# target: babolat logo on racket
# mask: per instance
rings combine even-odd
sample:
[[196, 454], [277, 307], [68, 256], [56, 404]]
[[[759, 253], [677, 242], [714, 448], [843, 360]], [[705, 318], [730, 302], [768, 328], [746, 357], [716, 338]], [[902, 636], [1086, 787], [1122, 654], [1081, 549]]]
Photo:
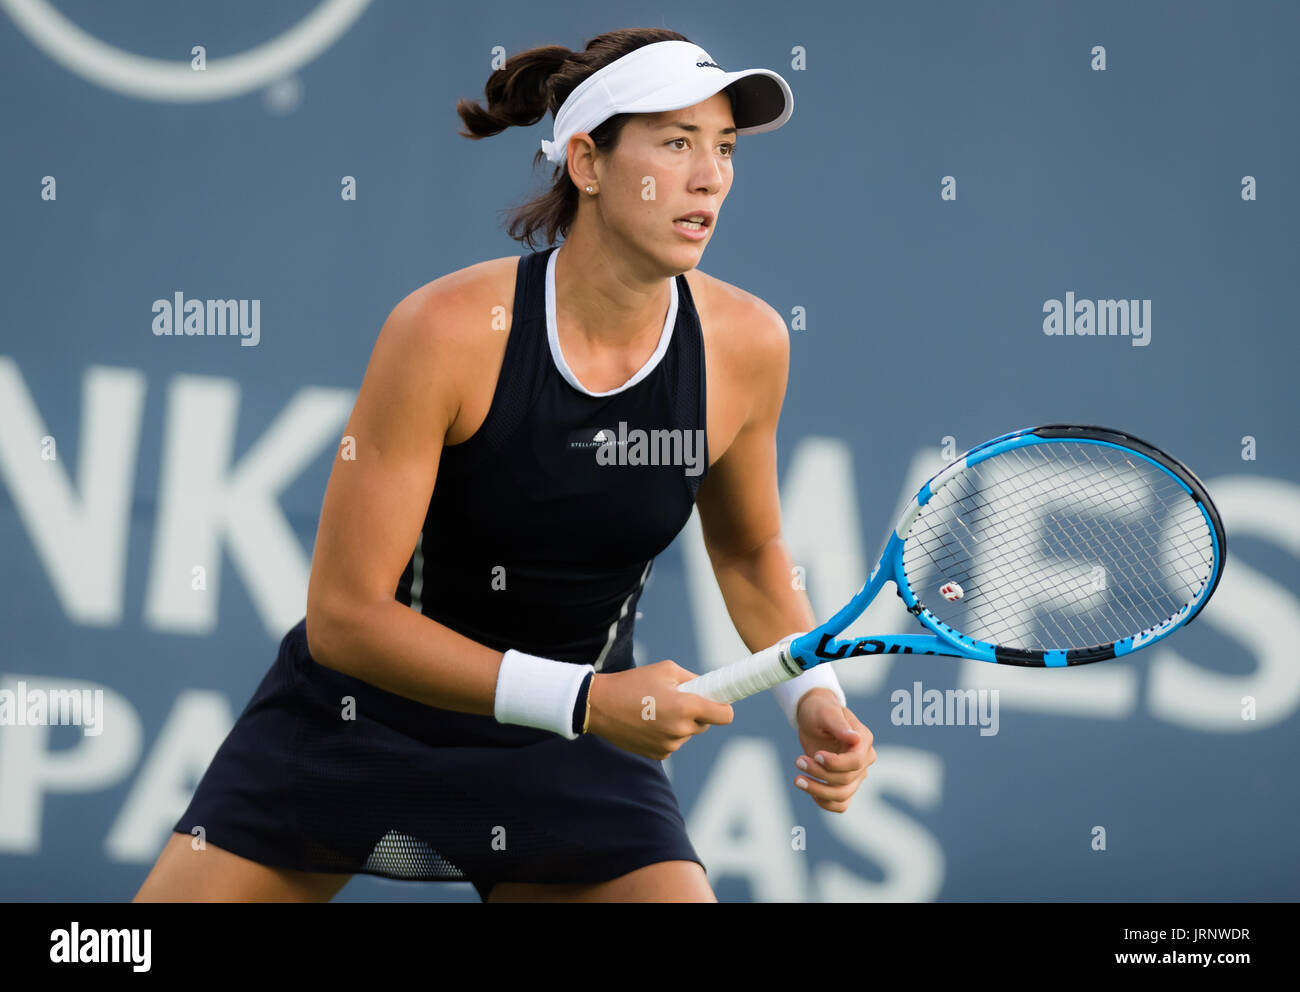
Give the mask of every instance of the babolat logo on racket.
[[835, 652], [827, 651], [827, 645], [835, 640], [831, 634], [823, 634], [814, 652], [820, 658], [827, 660], [836, 660], [848, 657], [886, 653], [903, 653], [936, 654], [936, 651], [915, 651], [911, 646], [901, 646], [896, 643], [888, 643], [882, 639], [865, 638], [843, 643]]
[[1176, 626], [1191, 609], [1192, 604], [1188, 603], [1176, 614], [1155, 627], [1137, 634], [1132, 638], [1132, 649], [1135, 650], [1156, 639], [1169, 630]]

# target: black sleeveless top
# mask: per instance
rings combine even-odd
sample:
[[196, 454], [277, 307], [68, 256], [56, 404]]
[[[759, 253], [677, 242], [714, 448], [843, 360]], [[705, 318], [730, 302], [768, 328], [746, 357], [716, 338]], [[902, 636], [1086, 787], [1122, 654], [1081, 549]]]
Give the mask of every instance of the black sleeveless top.
[[470, 638], [500, 651], [511, 648], [612, 673], [632, 667], [632, 634], [638, 600], [655, 557], [669, 545], [688, 520], [699, 484], [708, 470], [703, 342], [697, 313], [685, 276], [675, 276], [672, 301], [656, 352], [626, 384], [604, 394], [591, 394], [571, 375], [555, 337], [554, 258], [557, 246], [519, 258], [511, 329], [491, 406], [481, 427], [467, 441], [443, 448], [432, 496], [418, 543], [395, 592], [399, 601]]

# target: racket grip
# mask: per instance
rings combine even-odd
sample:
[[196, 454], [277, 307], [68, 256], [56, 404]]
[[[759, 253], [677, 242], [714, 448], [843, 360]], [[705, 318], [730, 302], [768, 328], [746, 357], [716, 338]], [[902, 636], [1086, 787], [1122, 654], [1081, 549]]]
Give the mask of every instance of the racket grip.
[[718, 702], [731, 703], [766, 690], [799, 674], [798, 665], [786, 654], [790, 641], [784, 641], [773, 645], [737, 662], [730, 664], [678, 685], [678, 690], [697, 694]]

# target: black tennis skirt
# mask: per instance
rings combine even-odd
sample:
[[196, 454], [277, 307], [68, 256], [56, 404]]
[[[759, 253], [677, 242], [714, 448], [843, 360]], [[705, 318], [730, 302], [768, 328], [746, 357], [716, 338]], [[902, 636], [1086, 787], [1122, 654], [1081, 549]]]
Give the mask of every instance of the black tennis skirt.
[[484, 902], [495, 882], [590, 883], [608, 880], [643, 866], [669, 860], [699, 861], [661, 762], [627, 752], [592, 734], [569, 740], [543, 730], [499, 724], [493, 717], [432, 708], [318, 664], [308, 653], [304, 619], [283, 637], [277, 658], [218, 751], [174, 831], [189, 835], [202, 826], [207, 842], [264, 865], [315, 872], [360, 873], [414, 881], [471, 881]]

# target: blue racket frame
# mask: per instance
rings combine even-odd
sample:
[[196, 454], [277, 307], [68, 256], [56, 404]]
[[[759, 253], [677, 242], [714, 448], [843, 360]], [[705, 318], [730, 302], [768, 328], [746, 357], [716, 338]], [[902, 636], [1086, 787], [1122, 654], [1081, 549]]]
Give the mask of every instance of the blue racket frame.
[[[1123, 432], [1092, 426], [1054, 424], [1020, 430], [995, 438], [967, 451], [927, 481], [899, 519], [878, 564], [854, 598], [821, 626], [792, 640], [785, 648], [785, 655], [804, 671], [824, 662], [865, 655], [902, 653], [950, 656], [1025, 667], [1063, 668], [1123, 656], [1156, 643], [1192, 621], [1216, 589], [1226, 557], [1226, 537], [1219, 514], [1202, 483], [1185, 465], [1146, 442]], [[1176, 478], [1202, 512], [1213, 538], [1212, 572], [1196, 597], [1177, 614], [1144, 631], [1113, 643], [1063, 651], [1034, 651], [1002, 647], [967, 637], [945, 624], [923, 605], [907, 582], [902, 564], [904, 539], [920, 511], [941, 488], [962, 470], [1008, 450], [1062, 440], [1110, 446], [1142, 458]], [[906, 607], [932, 634], [892, 635], [842, 639], [836, 636], [866, 609], [887, 581], [893, 580]]]

